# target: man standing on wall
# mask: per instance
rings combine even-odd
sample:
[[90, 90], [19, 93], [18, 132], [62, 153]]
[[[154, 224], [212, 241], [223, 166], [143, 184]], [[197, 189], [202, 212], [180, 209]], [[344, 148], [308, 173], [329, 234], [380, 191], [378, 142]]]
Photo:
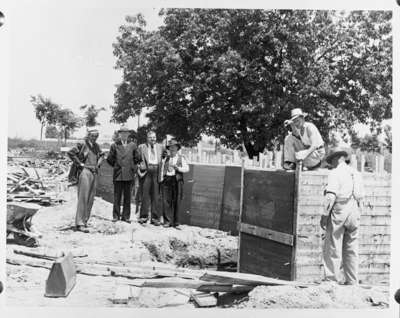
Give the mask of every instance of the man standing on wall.
[[[111, 145], [109, 154], [107, 157], [107, 161], [113, 168], [114, 199], [113, 206], [113, 222], [121, 220], [130, 224], [132, 188], [134, 178], [140, 158], [136, 144], [130, 140], [127, 139], [132, 131], [123, 126], [118, 132], [118, 139]], [[122, 196], [124, 197], [123, 204], [123, 209], [122, 216], [120, 211], [121, 207]]]
[[76, 230], [87, 233], [89, 232], [86, 228], [94, 201], [98, 178], [98, 170], [103, 159], [103, 154], [99, 146], [96, 141], [97, 141], [99, 134], [97, 129], [88, 130], [84, 143], [79, 143], [68, 152], [68, 156], [74, 163], [78, 167], [79, 173], [77, 189], [78, 195], [78, 199], [76, 216], [75, 218]]
[[346, 149], [338, 148], [331, 151], [326, 160], [334, 169], [328, 174], [328, 183], [325, 190], [325, 213], [321, 217], [321, 226], [326, 232], [323, 250], [323, 256], [326, 280], [336, 281], [340, 281], [340, 268], [342, 263], [344, 272], [345, 284], [352, 285], [358, 283], [358, 232], [360, 220], [360, 209], [364, 193], [361, 175], [355, 169], [350, 166], [350, 159], [351, 151]]
[[160, 214], [159, 189], [159, 173], [160, 165], [164, 151], [162, 145], [156, 143], [156, 135], [154, 131], [149, 131], [147, 134], [147, 142], [143, 144], [139, 145], [140, 163], [138, 173], [140, 180], [141, 193], [142, 197], [140, 209], [139, 223], [146, 223], [150, 214], [150, 222], [155, 225], [159, 225]]
[[296, 167], [296, 161], [303, 161], [303, 167], [304, 167], [310, 170], [318, 168], [320, 166], [325, 154], [324, 142], [318, 129], [313, 123], [307, 122], [305, 120], [306, 114], [299, 108], [291, 110], [291, 118], [285, 122], [285, 126], [290, 125], [292, 132], [285, 138], [284, 145], [284, 169], [289, 170], [294, 170]]
[[166, 147], [169, 151], [169, 155], [162, 160], [160, 178], [161, 187], [162, 207], [164, 223], [164, 227], [175, 227], [179, 225], [178, 220], [178, 212], [183, 193], [183, 174], [189, 172], [189, 167], [183, 155], [177, 153], [182, 146], [174, 139], [171, 139]]

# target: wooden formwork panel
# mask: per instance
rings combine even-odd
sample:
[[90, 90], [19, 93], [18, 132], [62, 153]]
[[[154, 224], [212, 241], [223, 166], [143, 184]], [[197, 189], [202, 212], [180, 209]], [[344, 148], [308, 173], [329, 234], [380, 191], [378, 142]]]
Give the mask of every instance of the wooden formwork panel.
[[108, 202], [113, 203], [114, 188], [113, 181], [113, 167], [112, 167], [105, 161], [104, 161], [99, 171], [98, 181], [98, 185], [96, 191], [96, 195], [100, 197]]
[[190, 221], [191, 225], [210, 228], [218, 229], [221, 215], [224, 182], [225, 170], [225, 166], [195, 165], [193, 171], [193, 180], [192, 199], [190, 213]]
[[179, 223], [184, 224], [190, 225], [191, 223], [190, 217], [191, 213], [191, 209], [192, 195], [194, 181], [193, 176], [193, 172], [194, 168], [192, 164], [190, 164], [189, 167], [189, 172], [184, 174], [183, 177], [184, 177], [183, 192], [182, 201], [179, 207], [178, 216]]
[[257, 274], [275, 278], [290, 280], [291, 278], [291, 268], [292, 248], [291, 246], [244, 233], [241, 233], [240, 263], [240, 272]]
[[223, 196], [222, 211], [221, 216], [220, 225], [219, 229], [223, 231], [229, 232], [233, 235], [238, 235], [238, 226], [240, 207], [240, 194], [241, 172], [241, 167], [233, 166], [226, 166], [225, 171], [225, 176], [223, 192]]

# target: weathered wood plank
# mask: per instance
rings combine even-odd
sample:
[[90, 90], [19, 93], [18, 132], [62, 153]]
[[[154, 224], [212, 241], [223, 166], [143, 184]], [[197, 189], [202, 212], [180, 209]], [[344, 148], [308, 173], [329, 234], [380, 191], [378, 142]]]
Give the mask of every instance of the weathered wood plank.
[[269, 229], [245, 223], [241, 223], [240, 226], [240, 231], [245, 233], [266, 239], [281, 243], [287, 245], [293, 246], [293, 235], [276, 231]]

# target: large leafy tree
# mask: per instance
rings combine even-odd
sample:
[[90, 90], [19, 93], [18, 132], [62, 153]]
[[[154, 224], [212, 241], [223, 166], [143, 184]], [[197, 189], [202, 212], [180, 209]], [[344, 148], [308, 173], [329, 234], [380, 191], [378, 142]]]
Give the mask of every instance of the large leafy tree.
[[99, 108], [94, 105], [89, 105], [91, 106], [85, 105], [81, 106], [80, 109], [84, 111], [84, 120], [86, 127], [93, 127], [97, 125], [98, 125], [97, 118], [99, 114], [101, 111], [105, 111], [105, 108], [103, 107], [99, 107]]
[[332, 11], [244, 10], [170, 9], [159, 12], [164, 18], [164, 25], [155, 31], [146, 31], [146, 23], [141, 15], [127, 18], [114, 45], [114, 53], [117, 58], [116, 67], [123, 71], [123, 80], [116, 90], [112, 118], [119, 123], [147, 108], [150, 125], [161, 135], [168, 133], [174, 135], [186, 143], [195, 143], [203, 132], [219, 138], [223, 144], [233, 147], [252, 139], [257, 150], [281, 144], [284, 137], [283, 122], [289, 115], [291, 107], [300, 107], [310, 114], [309, 118], [319, 126], [326, 140], [334, 129], [350, 129], [356, 121], [378, 127], [382, 120], [391, 117], [392, 61], [391, 12], [379, 11], [357, 11], [342, 13]]
[[46, 98], [40, 94], [36, 96], [31, 96], [31, 102], [34, 107], [35, 113], [36, 118], [41, 122], [40, 140], [42, 140], [43, 130], [46, 125], [52, 125], [56, 124], [58, 111], [60, 110], [60, 106], [52, 101], [50, 98]]

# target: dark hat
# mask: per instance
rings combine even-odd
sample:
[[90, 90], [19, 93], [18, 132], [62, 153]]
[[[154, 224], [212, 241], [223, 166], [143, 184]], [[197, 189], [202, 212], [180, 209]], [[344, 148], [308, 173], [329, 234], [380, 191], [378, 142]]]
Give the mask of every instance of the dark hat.
[[178, 151], [181, 147], [181, 144], [175, 139], [171, 139], [170, 141], [169, 139], [168, 145], [166, 147], [168, 150], [171, 146], [175, 146], [174, 145], [178, 147]]
[[327, 163], [331, 164], [334, 158], [343, 156], [349, 159], [352, 153], [352, 150], [348, 148], [341, 147], [337, 147], [330, 150], [326, 158], [325, 159]]

